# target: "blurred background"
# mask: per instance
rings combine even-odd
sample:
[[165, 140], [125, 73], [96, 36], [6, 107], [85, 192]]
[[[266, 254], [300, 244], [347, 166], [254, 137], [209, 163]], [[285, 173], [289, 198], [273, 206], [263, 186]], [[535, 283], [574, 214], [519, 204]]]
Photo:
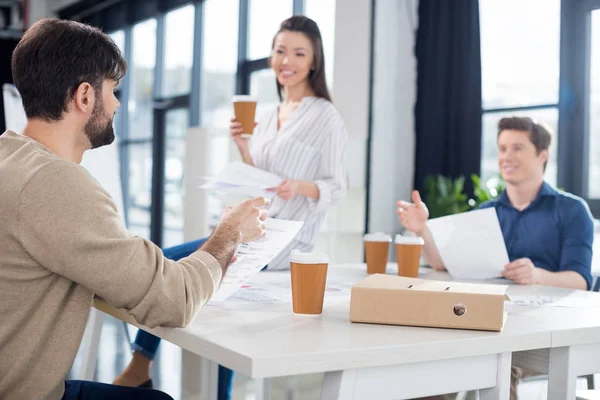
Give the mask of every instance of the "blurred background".
[[[123, 52], [130, 68], [117, 93], [122, 106], [115, 117], [119, 167], [125, 219], [129, 229], [165, 247], [181, 243], [186, 236], [185, 222], [196, 209], [201, 210], [202, 233], [214, 224], [223, 206], [223, 198], [194, 190], [204, 176], [214, 174], [237, 156], [228, 136], [228, 123], [232, 114], [231, 97], [235, 94], [252, 94], [259, 98], [258, 116], [278, 102], [274, 75], [268, 64], [272, 39], [281, 21], [294, 14], [304, 14], [318, 22], [323, 37], [328, 84], [349, 131], [348, 166], [349, 193], [345, 201], [327, 214], [318, 247], [330, 253], [333, 262], [357, 262], [362, 260], [362, 236], [366, 231], [398, 232], [402, 231], [394, 212], [397, 199], [408, 199], [413, 188], [421, 189], [431, 202], [449, 191], [456, 194], [439, 213], [472, 208], [478, 187], [490, 198], [499, 193], [495, 123], [504, 116], [525, 115], [547, 123], [554, 132], [546, 181], [586, 199], [596, 219], [600, 214], [600, 0], [121, 0], [0, 0], [0, 83], [11, 83], [10, 55], [23, 31], [38, 19], [51, 16], [87, 22], [108, 32]], [[190, 134], [201, 143], [202, 152], [189, 152]], [[107, 382], [112, 373], [99, 368]], [[110, 350], [119, 353], [121, 344]]]

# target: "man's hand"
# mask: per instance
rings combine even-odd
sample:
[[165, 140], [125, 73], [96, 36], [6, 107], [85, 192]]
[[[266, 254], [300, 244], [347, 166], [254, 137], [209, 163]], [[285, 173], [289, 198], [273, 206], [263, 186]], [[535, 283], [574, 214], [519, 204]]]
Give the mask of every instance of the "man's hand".
[[429, 216], [429, 212], [426, 205], [421, 199], [419, 192], [415, 190], [412, 194], [413, 203], [402, 201], [397, 201], [397, 213], [402, 224], [407, 230], [415, 233], [420, 236], [422, 236], [425, 224]]
[[211, 236], [201, 248], [215, 257], [221, 265], [224, 273], [231, 262], [236, 248], [240, 243], [253, 241], [265, 235], [265, 220], [268, 214], [267, 210], [258, 208], [268, 205], [270, 201], [264, 198], [257, 198], [252, 200], [248, 200], [235, 207], [229, 207], [225, 209], [216, 228]]
[[540, 283], [540, 270], [532, 262], [529, 258], [520, 258], [506, 265], [502, 275], [506, 278], [514, 281], [515, 283], [527, 285]]
[[232, 233], [237, 232], [239, 239], [239, 243], [252, 241], [265, 236], [265, 225], [264, 221], [268, 214], [268, 210], [258, 208], [269, 204], [269, 200], [261, 197], [251, 200], [247, 200], [235, 207], [226, 209], [222, 215], [220, 223], [215, 229], [215, 233], [222, 228]]
[[274, 192], [281, 198], [286, 201], [291, 199], [298, 195], [299, 185], [298, 181], [294, 180], [287, 179], [283, 181], [276, 187], [267, 190]]

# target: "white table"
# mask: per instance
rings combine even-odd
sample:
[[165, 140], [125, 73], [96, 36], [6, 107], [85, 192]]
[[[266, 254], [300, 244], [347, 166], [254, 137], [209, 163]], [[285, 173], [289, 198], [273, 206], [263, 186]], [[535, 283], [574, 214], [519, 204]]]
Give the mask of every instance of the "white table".
[[[576, 297], [589, 304], [586, 308], [510, 306], [509, 313], [511, 317], [517, 315], [528, 319], [528, 323], [537, 324], [544, 329], [551, 332], [551, 348], [513, 353], [513, 361], [514, 365], [542, 374], [548, 374], [548, 400], [575, 399], [577, 377], [600, 372], [600, 293], [535, 285], [531, 286], [511, 285], [508, 291], [508, 295], [533, 295], [559, 297]], [[432, 273], [427, 276], [433, 279], [451, 279], [446, 273]]]
[[[182, 371], [183, 398], [215, 399], [216, 393], [217, 363], [254, 378], [264, 378], [320, 372], [325, 372], [322, 399], [407, 398], [478, 389], [482, 399], [507, 399], [509, 389], [511, 353], [552, 347], [552, 330], [546, 322], [549, 317], [527, 307], [511, 307], [503, 332], [487, 332], [359, 324], [349, 323], [349, 296], [327, 293], [322, 316], [294, 315], [290, 302], [275, 304], [250, 304], [232, 303], [205, 307], [188, 327], [183, 329], [162, 328], [148, 329], [154, 334], [183, 348]], [[363, 264], [329, 267], [328, 284], [350, 286], [367, 276]], [[289, 272], [264, 272], [254, 278], [253, 285], [270, 284], [289, 285]], [[99, 308], [122, 319], [132, 322], [125, 314], [100, 303]], [[93, 371], [95, 359], [93, 353], [86, 364], [88, 373]], [[447, 274], [432, 273], [428, 277], [448, 280]], [[541, 293], [547, 294], [545, 287], [527, 287]], [[509, 292], [525, 290], [523, 286], [511, 286]], [[531, 318], [529, 311], [536, 314], [537, 318]]]
[[[533, 321], [538, 321], [552, 331], [551, 349], [514, 353], [515, 365], [549, 376], [548, 399], [574, 399], [576, 390], [576, 380], [578, 376], [587, 375], [600, 372], [600, 307], [590, 308], [559, 308], [553, 309], [539, 308], [535, 310], [522, 311]], [[597, 293], [594, 297], [600, 297]]]

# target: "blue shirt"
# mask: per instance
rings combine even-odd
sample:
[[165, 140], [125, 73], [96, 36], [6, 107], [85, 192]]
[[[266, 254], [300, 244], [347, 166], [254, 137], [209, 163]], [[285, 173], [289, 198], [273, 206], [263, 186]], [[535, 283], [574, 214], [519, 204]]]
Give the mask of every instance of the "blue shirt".
[[520, 258], [529, 258], [535, 266], [554, 272], [565, 271], [574, 271], [582, 275], [586, 281], [589, 290], [592, 283], [591, 268], [593, 239], [594, 235], [593, 219], [587, 205], [583, 199], [568, 193], [556, 190], [544, 182], [535, 200], [525, 210], [519, 211], [513, 207], [505, 191], [496, 199], [483, 204], [480, 208], [495, 208], [498, 216], [509, 258], [511, 262]]

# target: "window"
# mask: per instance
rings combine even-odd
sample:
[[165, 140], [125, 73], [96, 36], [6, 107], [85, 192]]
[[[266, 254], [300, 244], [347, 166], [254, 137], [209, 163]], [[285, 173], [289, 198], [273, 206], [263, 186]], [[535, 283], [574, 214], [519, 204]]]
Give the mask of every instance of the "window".
[[128, 189], [128, 193], [125, 198], [128, 226], [131, 231], [145, 238], [150, 238], [152, 173], [153, 105], [154, 77], [156, 60], [156, 36], [157, 22], [154, 18], [135, 25], [132, 30], [132, 57], [130, 75], [129, 100], [121, 107], [127, 107], [129, 124], [124, 135], [125, 157], [128, 164], [129, 175], [120, 177]]
[[122, 52], [124, 52], [125, 42], [125, 34], [123, 30], [119, 30], [111, 33], [109, 35], [121, 51]]
[[167, 111], [166, 116], [166, 124], [165, 128], [166, 138], [164, 195], [164, 224], [163, 247], [168, 247], [180, 244], [184, 242], [183, 231], [183, 210], [184, 188], [183, 183], [186, 136], [189, 119], [189, 111], [186, 109], [175, 109]]
[[483, 130], [481, 171], [484, 181], [498, 174], [496, 140], [498, 119], [507, 116], [528, 116], [538, 121], [547, 123], [553, 130], [553, 135], [549, 161], [545, 176], [546, 181], [553, 185], [557, 184], [558, 111], [560, 58], [560, 0], [480, 0], [483, 116], [482, 121]]
[[154, 71], [156, 63], [156, 47], [157, 33], [156, 35], [157, 22], [154, 18], [138, 24], [133, 27], [132, 60], [132, 67], [130, 71], [130, 93], [127, 107], [130, 117], [129, 116], [128, 139], [139, 138], [152, 139], [153, 122], [152, 113], [154, 86]]
[[588, 198], [600, 199], [600, 10], [595, 10], [591, 12], [591, 44], [590, 48], [591, 52], [590, 58], [589, 109], [589, 157], [588, 190]]
[[[146, 2], [125, 0], [85, 15], [84, 21], [112, 32], [111, 37], [124, 54], [129, 66], [128, 72], [116, 92], [122, 107], [115, 116], [115, 131], [118, 137], [126, 221], [130, 230], [163, 246], [171, 246], [183, 242], [183, 209], [184, 190], [183, 183], [186, 152], [186, 133], [191, 121], [205, 127], [210, 133], [209, 171], [216, 174], [234, 155], [228, 132], [229, 121], [233, 113], [231, 101], [234, 94], [255, 94], [259, 99], [260, 111], [272, 107], [279, 103], [273, 71], [269, 67], [267, 59], [271, 52], [272, 40], [282, 21], [297, 13], [305, 12], [319, 24], [323, 38], [328, 84], [332, 84], [335, 0], [208, 0], [200, 1], [170, 0]], [[220, 198], [209, 193], [207, 200], [209, 217], [214, 224], [222, 211]]]
[[327, 83], [330, 89], [333, 87], [334, 46], [335, 30], [335, 18], [336, 0], [305, 0], [305, 15], [313, 20], [318, 24], [321, 34], [323, 43]]
[[249, 59], [253, 60], [268, 57], [271, 52], [273, 38], [279, 29], [281, 22], [293, 15], [293, 4], [291, 0], [249, 0], [249, 30], [248, 35], [249, 45], [247, 54]]
[[195, 14], [193, 5], [188, 5], [170, 12], [166, 14], [165, 32], [164, 70], [162, 94], [166, 97], [190, 93], [191, 87], [191, 73], [193, 58], [194, 24], [194, 18]]
[[202, 125], [209, 127], [216, 127], [228, 129], [230, 119], [233, 113], [231, 100], [235, 92], [238, 49], [238, 10], [239, 0], [210, 0], [205, 3], [203, 34], [203, 38], [219, 38], [219, 40], [205, 40], [202, 55], [203, 62], [201, 86], [201, 117]]

